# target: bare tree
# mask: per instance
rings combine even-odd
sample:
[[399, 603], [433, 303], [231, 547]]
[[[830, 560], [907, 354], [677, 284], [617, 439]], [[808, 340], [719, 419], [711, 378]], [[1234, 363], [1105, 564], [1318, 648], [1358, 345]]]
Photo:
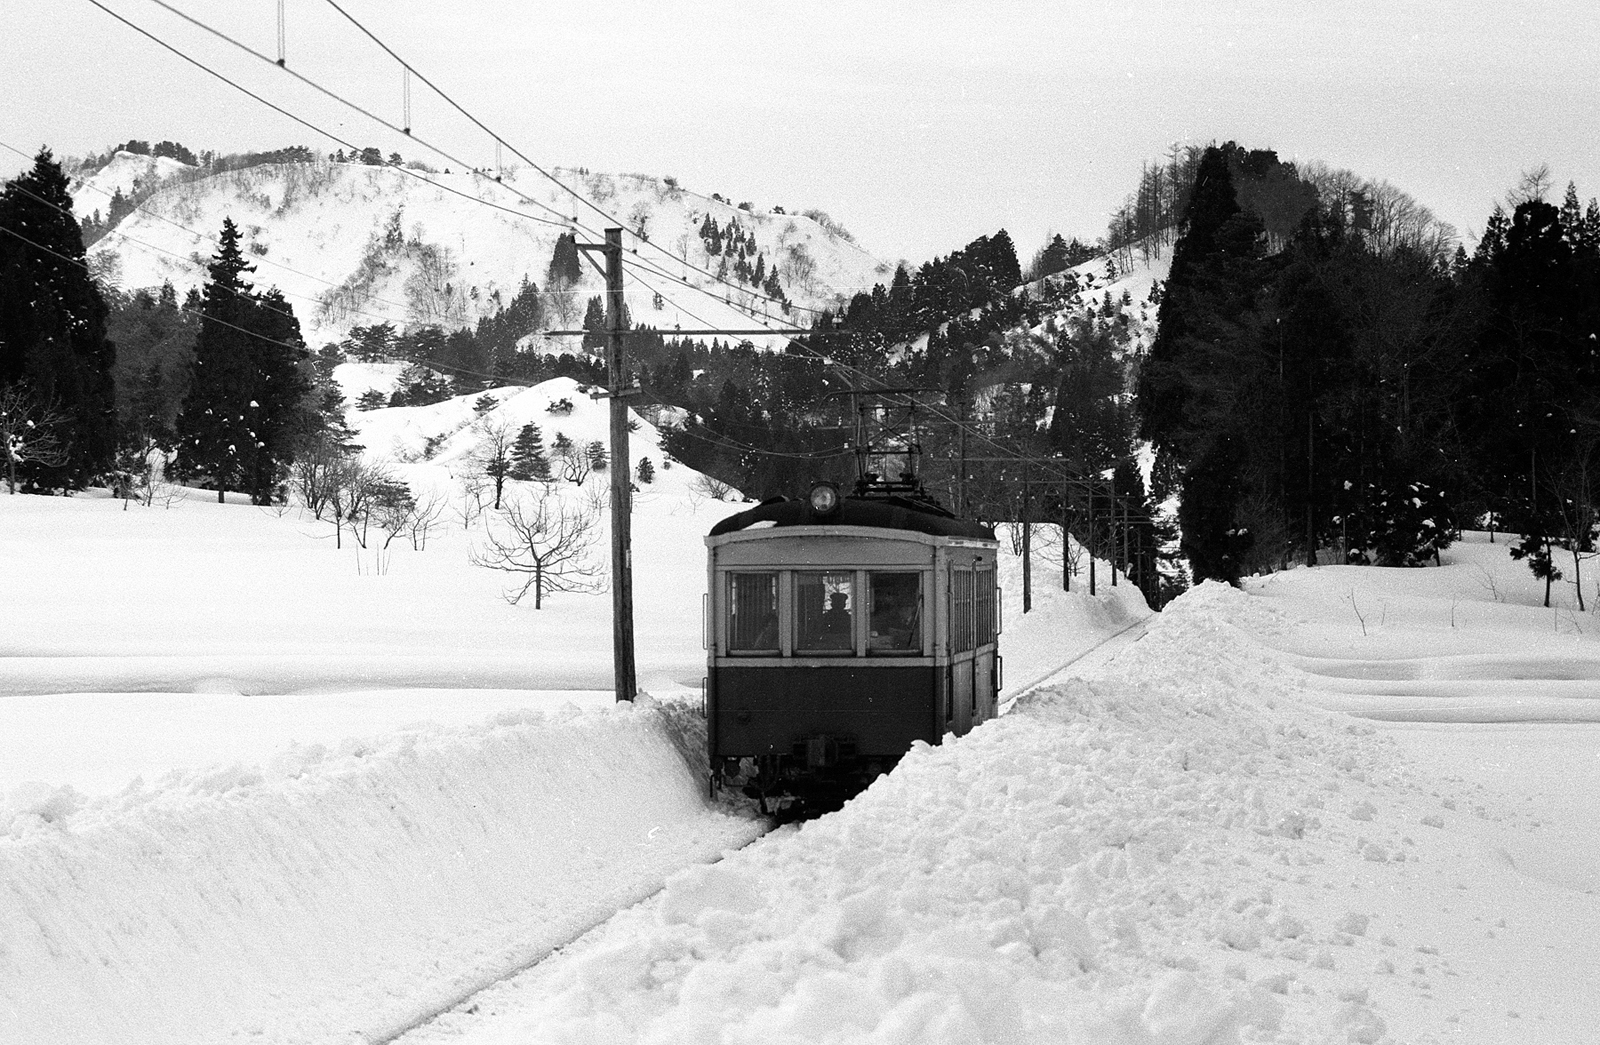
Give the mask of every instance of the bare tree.
[[582, 293], [581, 284], [559, 276], [549, 281], [542, 295], [547, 314], [555, 320], [553, 326], [559, 329], [570, 329], [573, 323], [582, 317], [582, 308], [580, 297]]
[[725, 500], [735, 491], [731, 485], [706, 473], [700, 473], [690, 482], [689, 486], [692, 491], [714, 500], [721, 501]]
[[342, 547], [342, 531], [346, 523], [360, 546], [365, 547], [371, 515], [380, 496], [400, 483], [381, 465], [374, 465], [355, 459], [348, 459], [328, 491], [327, 502], [336, 530], [336, 547]]
[[24, 463], [33, 463], [49, 467], [59, 466], [67, 462], [68, 446], [60, 434], [65, 425], [65, 418], [35, 398], [23, 384], [0, 389], [0, 452], [4, 455], [8, 492], [15, 495], [17, 479], [17, 465]]
[[430, 494], [426, 498], [416, 501], [408, 519], [405, 530], [414, 550], [421, 551], [425, 550], [431, 530], [441, 517], [446, 506], [445, 499], [437, 494]]
[[577, 485], [584, 484], [593, 470], [593, 460], [585, 449], [558, 431], [551, 448], [552, 460], [552, 469], [565, 479]]
[[597, 591], [603, 589], [604, 568], [590, 557], [590, 550], [599, 539], [598, 516], [585, 505], [571, 503], [543, 485], [535, 493], [507, 497], [503, 510], [488, 525], [484, 544], [471, 552], [471, 561], [476, 565], [524, 575], [524, 579], [506, 590], [505, 597], [514, 606], [532, 590], [536, 609], [541, 609], [545, 593]]
[[485, 509], [485, 497], [489, 485], [487, 479], [473, 467], [469, 467], [460, 474], [452, 476], [460, 483], [461, 500], [455, 511], [465, 529], [470, 529], [475, 521]]
[[1533, 201], [1543, 201], [1553, 187], [1553, 176], [1549, 163], [1540, 163], [1535, 167], [1522, 171], [1516, 185], [1507, 195], [1507, 202], [1513, 209], [1523, 203]]
[[316, 439], [298, 456], [291, 470], [290, 485], [316, 520], [322, 519], [324, 512], [330, 509], [330, 497], [334, 489], [347, 478], [347, 474], [353, 462], [351, 455], [342, 451], [335, 441], [324, 436]]
[[788, 245], [778, 262], [784, 283], [797, 288], [806, 294], [814, 293], [815, 289], [817, 263], [803, 242]]
[[492, 483], [494, 491], [493, 508], [498, 510], [501, 506], [505, 483], [513, 468], [513, 452], [516, 440], [516, 433], [508, 423], [498, 418], [485, 418], [474, 423], [473, 427], [479, 438], [473, 457], [475, 468]]

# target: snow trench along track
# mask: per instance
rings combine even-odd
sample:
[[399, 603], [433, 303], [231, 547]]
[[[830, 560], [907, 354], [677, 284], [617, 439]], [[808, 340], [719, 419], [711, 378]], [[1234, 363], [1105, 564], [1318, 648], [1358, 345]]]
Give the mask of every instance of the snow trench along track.
[[[665, 890], [665, 878], [635, 888], [622, 902], [576, 926], [569, 926], [562, 939], [546, 943], [519, 957], [511, 964], [487, 971], [464, 982], [452, 984], [417, 1000], [413, 1011], [359, 1032], [354, 1040], [362, 1045], [389, 1045], [422, 1028], [442, 1015], [467, 1005], [475, 997], [528, 971], [606, 924], [623, 911], [647, 901]], [[757, 843], [767, 832], [762, 833], [725, 852], [723, 857]]]
[[[419, 1001], [412, 1013], [361, 1033], [359, 1040], [364, 1045], [385, 1045], [400, 1041], [447, 1013], [461, 1010], [484, 992], [515, 979], [606, 924], [624, 911], [644, 903], [665, 890], [665, 881], [659, 881], [637, 889], [613, 909], [593, 917], [580, 926], [571, 927], [563, 940], [550, 943], [496, 970], [490, 971], [467, 982], [455, 984]], [[1148, 625], [1148, 617], [1131, 622], [1092, 645], [1055, 664], [1046, 672], [1014, 690], [1003, 706], [1007, 707], [1019, 697], [1055, 679], [1069, 668], [1103, 659], [1132, 644], [1142, 637]], [[765, 832], [728, 851], [723, 856], [748, 848], [765, 837]], [[783, 821], [770, 817], [765, 823], [770, 827], [782, 827]]]

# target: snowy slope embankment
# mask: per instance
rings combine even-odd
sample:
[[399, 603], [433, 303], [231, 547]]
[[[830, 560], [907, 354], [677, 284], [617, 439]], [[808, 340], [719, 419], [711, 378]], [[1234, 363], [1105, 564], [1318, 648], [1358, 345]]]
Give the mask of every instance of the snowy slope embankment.
[[1305, 707], [1301, 675], [1270, 647], [1293, 638], [1301, 624], [1247, 594], [1208, 585], [1183, 597], [1152, 623], [1145, 639], [1094, 677], [1043, 689], [955, 744], [920, 749], [840, 813], [671, 879], [663, 895], [624, 914], [560, 958], [476, 998], [471, 1012], [455, 1012], [405, 1038], [406, 1045], [619, 1042], [1078, 1043], [1082, 1045], [1219, 1045], [1223, 1043], [1584, 1042], [1596, 1016], [1594, 991], [1572, 988], [1572, 972], [1600, 964], [1600, 907], [1556, 881], [1520, 873], [1521, 848], [1539, 845], [1506, 802], [1457, 778], [1415, 772], [1376, 726]]
[[0, 837], [0, 1041], [33, 1043], [216, 1042], [247, 1036], [263, 1042], [313, 1042], [383, 1034], [560, 944], [616, 909], [655, 891], [668, 872], [708, 859], [759, 834], [756, 823], [708, 809], [703, 795], [703, 740], [694, 711], [647, 701], [639, 707], [558, 714], [505, 713], [475, 728], [427, 727], [332, 751], [319, 746], [288, 749], [264, 767], [219, 767], [174, 776], [86, 806], [70, 789], [20, 788], [11, 796], [10, 837]]

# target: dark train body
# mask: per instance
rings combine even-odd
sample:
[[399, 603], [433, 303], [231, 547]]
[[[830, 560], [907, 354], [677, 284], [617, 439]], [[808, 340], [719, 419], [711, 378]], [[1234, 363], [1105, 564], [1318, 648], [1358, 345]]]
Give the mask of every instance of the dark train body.
[[960, 735], [996, 714], [1001, 667], [996, 645], [1000, 627], [995, 536], [990, 528], [955, 518], [924, 498], [842, 497], [827, 486], [819, 497], [769, 501], [721, 522], [708, 537], [707, 723], [712, 787], [733, 783], [762, 798], [792, 795], [823, 804], [853, 793], [896, 762], [918, 740], [937, 744], [946, 733]]

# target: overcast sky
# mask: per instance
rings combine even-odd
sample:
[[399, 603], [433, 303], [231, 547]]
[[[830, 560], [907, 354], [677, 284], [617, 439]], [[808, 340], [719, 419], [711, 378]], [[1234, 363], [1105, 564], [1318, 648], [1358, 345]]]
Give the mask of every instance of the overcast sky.
[[[1600, 193], [1600, 5], [1591, 0], [1248, 0], [1149, 0], [1141, 3], [1011, 2], [1007, 0], [693, 3], [514, 0], [338, 0], [347, 11], [508, 142], [538, 163], [676, 176], [686, 188], [758, 204], [827, 210], [875, 254], [919, 262], [1006, 227], [1025, 262], [1050, 229], [1092, 240], [1137, 181], [1141, 164], [1172, 144], [1231, 139], [1293, 159], [1317, 159], [1397, 184], [1467, 234], [1467, 244], [1522, 169], [1548, 162], [1561, 188], [1574, 179], [1584, 200]], [[81, 155], [133, 137], [226, 152], [300, 143], [330, 153], [337, 144], [228, 88], [83, 0], [7, 0], [0, 44], [0, 143], [30, 150], [48, 142], [59, 154]], [[100, 0], [111, 9], [312, 123], [348, 140], [444, 164], [424, 148], [294, 84], [285, 73], [189, 28], [150, 0]], [[404, 104], [400, 68], [321, 0], [285, 0], [287, 64], [398, 123]], [[167, 0], [276, 59], [277, 0]], [[414, 133], [484, 167], [495, 164], [494, 143], [412, 85]], [[0, 148], [0, 173], [13, 174], [23, 161]]]

